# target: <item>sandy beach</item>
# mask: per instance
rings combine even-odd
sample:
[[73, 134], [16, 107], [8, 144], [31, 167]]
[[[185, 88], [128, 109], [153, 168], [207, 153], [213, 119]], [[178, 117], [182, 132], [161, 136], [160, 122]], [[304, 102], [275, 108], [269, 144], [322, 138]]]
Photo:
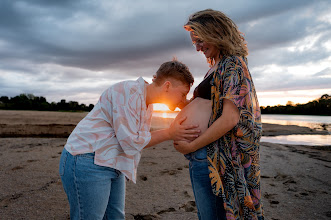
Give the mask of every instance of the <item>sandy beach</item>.
[[[62, 150], [68, 136], [75, 126], [87, 113], [44, 112], [32, 111], [0, 111], [0, 182], [0, 219], [69, 219], [69, 207], [58, 172], [58, 164]], [[261, 161], [261, 185], [265, 215], [266, 219], [276, 220], [289, 219], [293, 220], [300, 219], [331, 219], [331, 146], [310, 146], [275, 144], [262, 142], [260, 147]], [[176, 220], [197, 220], [195, 203], [190, 181], [188, 167], [188, 161], [172, 147], [172, 141], [167, 141], [143, 151], [141, 160], [138, 169], [138, 176], [137, 185], [127, 181], [126, 204], [126, 219], [147, 220], [161, 219]], [[268, 136], [299, 134], [327, 134], [326, 132], [313, 130], [305, 127], [267, 124], [263, 124], [263, 135]], [[152, 129], [159, 129], [168, 126], [173, 119], [153, 118]]]

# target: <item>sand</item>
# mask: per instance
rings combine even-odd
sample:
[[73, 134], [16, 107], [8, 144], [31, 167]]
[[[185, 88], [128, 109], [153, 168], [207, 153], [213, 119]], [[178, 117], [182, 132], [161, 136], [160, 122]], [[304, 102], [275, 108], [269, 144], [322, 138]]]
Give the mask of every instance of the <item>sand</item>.
[[[69, 219], [69, 206], [58, 173], [59, 158], [67, 137], [77, 123], [87, 113], [71, 113], [24, 111], [0, 111], [0, 158], [2, 162], [0, 166], [0, 219]], [[263, 201], [266, 219], [331, 219], [331, 146], [314, 146], [286, 145], [266, 143], [262, 142], [260, 147], [261, 159], [261, 182]], [[171, 220], [180, 219], [197, 219], [193, 193], [191, 187], [188, 169], [188, 161], [179, 153], [174, 150], [170, 140], [143, 151], [142, 157], [138, 170], [138, 177], [137, 184], [127, 182], [126, 207], [126, 219], [167, 219]], [[297, 134], [320, 134], [320, 132], [305, 127], [264, 124], [264, 135]], [[172, 120], [159, 118], [153, 118], [153, 129], [159, 129], [170, 124]]]

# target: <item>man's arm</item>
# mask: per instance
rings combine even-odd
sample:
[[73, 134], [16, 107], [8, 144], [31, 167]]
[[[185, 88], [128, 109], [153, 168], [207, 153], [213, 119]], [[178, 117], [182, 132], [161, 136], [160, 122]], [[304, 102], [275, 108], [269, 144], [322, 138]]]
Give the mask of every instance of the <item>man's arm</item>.
[[199, 127], [196, 125], [182, 125], [182, 122], [186, 120], [186, 116], [177, 121], [175, 121], [171, 124], [169, 128], [153, 131], [151, 133], [151, 139], [149, 143], [144, 147], [147, 148], [160, 143], [164, 141], [171, 140], [179, 141], [180, 140], [185, 140], [189, 138], [195, 138], [199, 136], [200, 130], [195, 128]]

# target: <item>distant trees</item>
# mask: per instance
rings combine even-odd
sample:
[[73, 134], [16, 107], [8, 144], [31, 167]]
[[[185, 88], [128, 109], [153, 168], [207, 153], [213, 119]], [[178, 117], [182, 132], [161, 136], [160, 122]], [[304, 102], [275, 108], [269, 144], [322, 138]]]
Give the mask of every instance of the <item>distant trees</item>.
[[[15, 110], [30, 110], [53, 111], [91, 111], [95, 105], [91, 104], [88, 107], [84, 104], [80, 104], [75, 101], [71, 101], [67, 102], [63, 99], [57, 103], [56, 102], [48, 103], [45, 97], [39, 97], [32, 94], [20, 94], [20, 95], [10, 98], [6, 96], [0, 96], [0, 109]], [[280, 105], [274, 106], [261, 107], [262, 114], [287, 114], [310, 115], [326, 115], [331, 116], [331, 96], [327, 94], [323, 94], [319, 99], [309, 102], [305, 104], [295, 104], [289, 100], [285, 106]]]
[[6, 96], [1, 96], [0, 99], [0, 109], [15, 110], [31, 110], [54, 111], [91, 111], [95, 105], [91, 104], [88, 107], [84, 104], [79, 104], [79, 103], [75, 101], [71, 101], [67, 103], [64, 99], [57, 103], [56, 102], [48, 103], [45, 97], [39, 96], [41, 97], [35, 96], [32, 94], [20, 94], [20, 95], [10, 98]]
[[327, 94], [323, 94], [319, 99], [311, 101], [305, 104], [300, 104], [294, 105], [293, 102], [289, 101], [286, 106], [280, 106], [282, 105], [274, 106], [270, 107], [270, 106], [265, 107], [261, 107], [261, 110], [262, 114], [288, 114], [309, 115], [324, 115], [331, 116], [331, 96]]

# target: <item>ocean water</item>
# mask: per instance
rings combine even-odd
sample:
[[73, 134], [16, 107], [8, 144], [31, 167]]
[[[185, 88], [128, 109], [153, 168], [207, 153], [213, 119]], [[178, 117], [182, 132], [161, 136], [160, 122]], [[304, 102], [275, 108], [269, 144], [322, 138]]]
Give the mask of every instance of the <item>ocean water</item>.
[[273, 136], [271, 137], [267, 136], [262, 136], [261, 141], [262, 142], [266, 142], [283, 144], [300, 145], [320, 146], [325, 146], [327, 145], [331, 147], [331, 135], [282, 135], [280, 136]]
[[[262, 137], [261, 141], [264, 142], [287, 144], [320, 146], [321, 145], [331, 145], [331, 116], [324, 116], [302, 115], [291, 115], [269, 114], [262, 114], [262, 122], [265, 123], [285, 125], [295, 125], [307, 127], [314, 129], [321, 130], [325, 130], [329, 131], [329, 135], [286, 135], [271, 137]], [[164, 113], [160, 112], [156, 112], [152, 114], [154, 117], [173, 118], [177, 117], [177, 112]]]

